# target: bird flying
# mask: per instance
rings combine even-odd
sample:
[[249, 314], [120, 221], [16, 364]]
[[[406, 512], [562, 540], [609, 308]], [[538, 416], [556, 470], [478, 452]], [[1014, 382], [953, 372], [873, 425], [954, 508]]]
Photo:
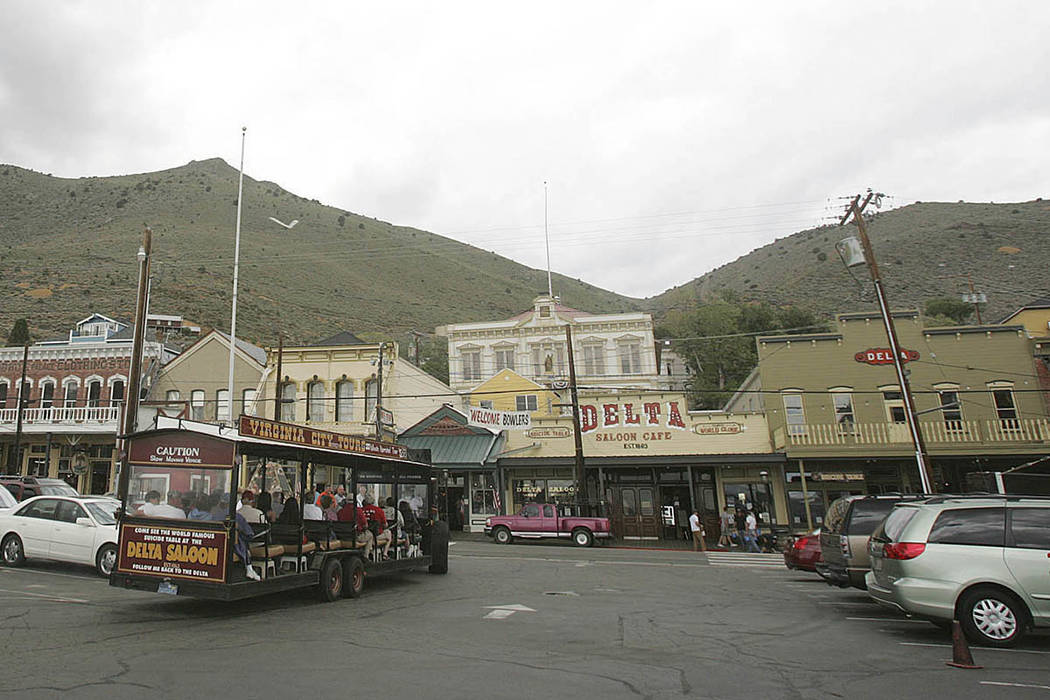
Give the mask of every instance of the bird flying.
[[298, 220], [293, 220], [287, 224], [271, 216], [272, 217], [268, 217], [270, 220], [287, 229], [292, 229], [298, 222]]

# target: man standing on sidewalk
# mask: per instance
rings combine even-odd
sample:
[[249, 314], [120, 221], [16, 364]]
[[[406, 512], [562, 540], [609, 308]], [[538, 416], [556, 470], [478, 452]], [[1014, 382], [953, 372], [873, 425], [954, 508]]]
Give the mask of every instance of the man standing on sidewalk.
[[705, 532], [700, 522], [698, 511], [694, 509], [689, 519], [689, 523], [693, 541], [693, 551], [697, 551], [699, 544], [699, 549], [706, 552]]

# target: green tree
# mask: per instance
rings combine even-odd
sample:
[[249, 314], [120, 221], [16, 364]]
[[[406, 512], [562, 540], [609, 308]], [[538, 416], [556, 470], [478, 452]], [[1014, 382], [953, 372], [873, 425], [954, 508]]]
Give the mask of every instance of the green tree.
[[924, 310], [926, 317], [942, 317], [953, 320], [955, 324], [963, 325], [969, 323], [974, 311], [973, 305], [958, 299], [946, 297], [939, 297], [927, 301]]
[[27, 318], [21, 318], [16, 320], [7, 338], [7, 346], [23, 346], [29, 343], [31, 339], [29, 332]]

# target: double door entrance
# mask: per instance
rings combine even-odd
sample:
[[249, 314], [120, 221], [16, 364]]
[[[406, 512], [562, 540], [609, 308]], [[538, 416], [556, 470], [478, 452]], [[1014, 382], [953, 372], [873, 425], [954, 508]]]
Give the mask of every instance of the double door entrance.
[[713, 480], [709, 482], [698, 483], [690, 487], [689, 483], [667, 484], [608, 485], [605, 494], [609, 509], [609, 516], [615, 537], [627, 539], [676, 539], [688, 536], [688, 519], [694, 507], [698, 510], [709, 537], [718, 532], [717, 500]]

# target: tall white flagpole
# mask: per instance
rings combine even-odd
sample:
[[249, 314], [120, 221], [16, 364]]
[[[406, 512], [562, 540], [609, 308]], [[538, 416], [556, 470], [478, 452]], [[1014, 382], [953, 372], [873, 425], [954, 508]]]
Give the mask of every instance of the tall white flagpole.
[[546, 252], [548, 287], [548, 295], [553, 298], [551, 271], [550, 252], [548, 226], [548, 188], [547, 181], [544, 181], [544, 225]]
[[[233, 422], [234, 390], [234, 373], [236, 332], [239, 262], [239, 254], [241, 223], [241, 217], [243, 198], [243, 173], [246, 132], [246, 127], [242, 127], [242, 141], [237, 201], [237, 213], [235, 233], [235, 248], [233, 276], [232, 306], [230, 340], [227, 401], [228, 405], [228, 419], [231, 425]], [[218, 413], [218, 402], [215, 407]]]

